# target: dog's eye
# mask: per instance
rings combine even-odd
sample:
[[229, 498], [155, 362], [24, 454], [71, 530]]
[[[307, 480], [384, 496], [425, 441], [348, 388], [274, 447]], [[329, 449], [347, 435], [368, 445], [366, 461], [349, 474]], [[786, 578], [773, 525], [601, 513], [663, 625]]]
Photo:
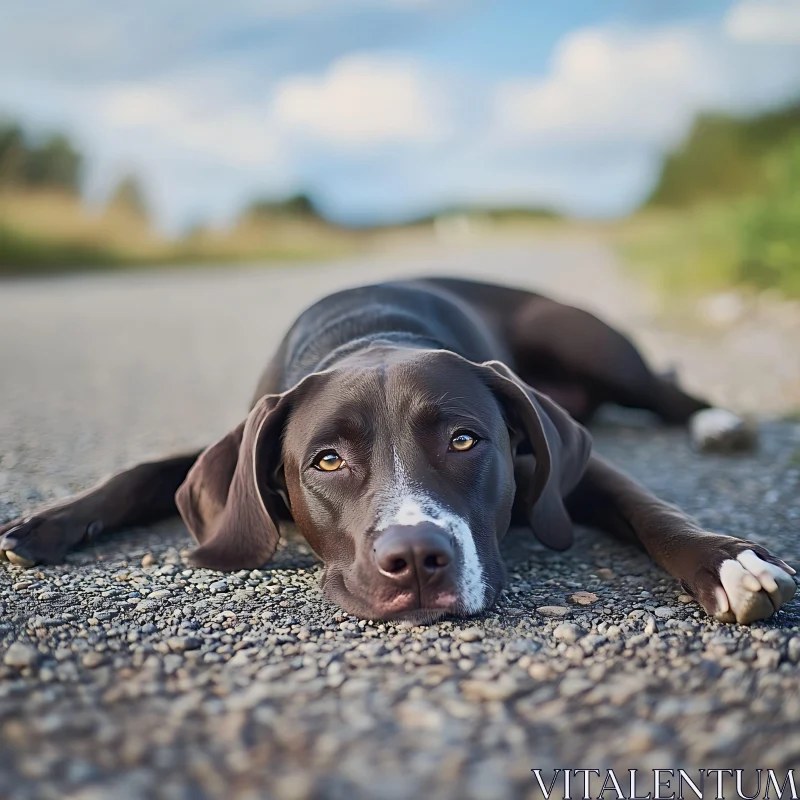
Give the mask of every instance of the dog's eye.
[[317, 470], [330, 472], [338, 470], [347, 465], [345, 461], [336, 451], [328, 450], [317, 455], [313, 461], [313, 465]]
[[477, 436], [468, 431], [457, 431], [450, 440], [450, 450], [461, 452], [467, 451], [471, 449], [477, 444], [478, 440]]

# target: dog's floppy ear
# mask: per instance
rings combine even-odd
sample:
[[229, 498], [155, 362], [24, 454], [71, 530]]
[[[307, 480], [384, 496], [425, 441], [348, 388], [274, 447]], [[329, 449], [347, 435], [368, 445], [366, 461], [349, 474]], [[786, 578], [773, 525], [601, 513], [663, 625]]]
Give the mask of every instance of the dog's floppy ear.
[[573, 526], [562, 500], [577, 484], [583, 474], [591, 453], [591, 439], [589, 433], [552, 400], [526, 384], [500, 361], [490, 361], [481, 365], [490, 372], [490, 384], [504, 406], [511, 426], [517, 434], [521, 454], [527, 445], [534, 455], [536, 464], [532, 484], [518, 488], [521, 500], [535, 534], [542, 543], [552, 548], [561, 550], [571, 546], [573, 539]]
[[285, 394], [264, 396], [255, 405], [245, 421], [227, 435], [203, 452], [176, 493], [178, 509], [187, 527], [198, 543], [190, 558], [193, 565], [226, 571], [259, 568], [272, 557], [277, 547], [279, 534], [275, 513], [277, 487], [270, 486], [271, 477], [280, 466], [282, 430], [290, 409], [304, 391], [321, 378], [324, 373], [314, 373]]
[[196, 566], [228, 571], [260, 567], [273, 555], [279, 540], [278, 527], [267, 504], [267, 488], [263, 483], [265, 446], [268, 441], [279, 448], [279, 442], [275, 441], [276, 411], [281, 396], [266, 396], [257, 403], [245, 421], [202, 453], [175, 496], [178, 509], [188, 529], [199, 544], [189, 559]]

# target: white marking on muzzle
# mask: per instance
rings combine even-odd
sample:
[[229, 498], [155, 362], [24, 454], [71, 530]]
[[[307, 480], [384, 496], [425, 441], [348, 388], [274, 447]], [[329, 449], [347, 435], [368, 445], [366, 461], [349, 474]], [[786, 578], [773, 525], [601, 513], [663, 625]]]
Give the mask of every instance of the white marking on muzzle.
[[395, 479], [393, 487], [383, 499], [383, 507], [375, 529], [379, 532], [394, 526], [412, 526], [427, 522], [435, 524], [447, 532], [453, 539], [460, 554], [461, 582], [460, 592], [462, 601], [468, 613], [475, 613], [483, 608], [485, 600], [485, 590], [482, 568], [475, 543], [468, 522], [432, 499], [410, 481], [396, 450], [393, 455]]

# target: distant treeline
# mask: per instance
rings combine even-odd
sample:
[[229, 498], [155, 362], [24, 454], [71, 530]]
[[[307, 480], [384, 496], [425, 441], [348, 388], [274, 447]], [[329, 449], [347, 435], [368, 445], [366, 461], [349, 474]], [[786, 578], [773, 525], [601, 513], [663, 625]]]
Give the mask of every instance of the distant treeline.
[[308, 194], [304, 193], [300, 193], [278, 199], [262, 198], [251, 201], [244, 209], [241, 215], [242, 221], [257, 222], [264, 220], [273, 220], [283, 218], [290, 218], [323, 221], [324, 217]]
[[[491, 206], [466, 205], [462, 206], [445, 207], [434, 212], [391, 224], [366, 225], [367, 229], [396, 228], [428, 225], [440, 219], [463, 217], [486, 220], [492, 222], [505, 222], [560, 219], [560, 215], [552, 209], [521, 206]], [[287, 219], [314, 221], [330, 225], [337, 225], [320, 210], [314, 200], [306, 193], [299, 193], [283, 198], [264, 198], [253, 200], [245, 206], [239, 218], [242, 223], [272, 222]]]
[[561, 215], [553, 209], [544, 207], [513, 205], [501, 205], [460, 205], [440, 208], [431, 213], [414, 218], [408, 223], [417, 225], [432, 223], [439, 219], [465, 217], [485, 220], [491, 222], [502, 223], [560, 219]]

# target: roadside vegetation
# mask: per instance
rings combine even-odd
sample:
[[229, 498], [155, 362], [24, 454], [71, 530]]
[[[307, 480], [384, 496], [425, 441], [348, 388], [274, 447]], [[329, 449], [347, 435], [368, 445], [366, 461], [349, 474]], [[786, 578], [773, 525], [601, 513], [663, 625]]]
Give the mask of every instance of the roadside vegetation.
[[284, 261], [338, 256], [351, 252], [363, 244], [363, 237], [317, 220], [297, 218], [252, 221], [245, 215], [228, 229], [197, 228], [178, 238], [166, 237], [151, 227], [146, 221], [124, 208], [87, 209], [79, 198], [61, 193], [36, 191], [0, 194], [0, 275], [25, 274], [131, 266], [252, 260], [277, 260]]
[[615, 239], [630, 265], [669, 292], [699, 293], [739, 286], [756, 290], [773, 289], [788, 297], [800, 297], [800, 104], [780, 111], [749, 118], [708, 115], [699, 117], [685, 142], [665, 159], [658, 181], [640, 211], [614, 227]]

